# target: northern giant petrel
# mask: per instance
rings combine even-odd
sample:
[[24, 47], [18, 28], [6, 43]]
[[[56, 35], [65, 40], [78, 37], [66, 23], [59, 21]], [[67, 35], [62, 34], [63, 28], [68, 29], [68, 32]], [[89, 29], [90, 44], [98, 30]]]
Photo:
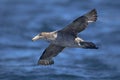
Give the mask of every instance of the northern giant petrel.
[[93, 22], [95, 22], [97, 19], [97, 13], [95, 9], [94, 9], [89, 12], [81, 16], [74, 20], [71, 24], [67, 25], [68, 26], [60, 30], [51, 32], [42, 32], [35, 36], [32, 40], [34, 41], [39, 39], [43, 39], [50, 42], [50, 44], [45, 50], [40, 58], [39, 57], [38, 64], [45, 65], [49, 65], [54, 64], [54, 62], [52, 58], [56, 56], [66, 47], [74, 47], [78, 48], [93, 49], [98, 49], [94, 43], [85, 41], [79, 37], [78, 38], [77, 34], [82, 31], [87, 27], [88, 23]]

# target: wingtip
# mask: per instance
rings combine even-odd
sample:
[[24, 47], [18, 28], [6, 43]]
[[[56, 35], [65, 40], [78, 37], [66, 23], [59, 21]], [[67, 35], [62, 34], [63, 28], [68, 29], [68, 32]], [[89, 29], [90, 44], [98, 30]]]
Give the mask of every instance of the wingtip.
[[99, 47], [97, 46], [94, 47], [94, 48], [91, 49], [99, 49]]
[[85, 15], [88, 19], [88, 23], [91, 22], [95, 22], [97, 19], [97, 10], [95, 8], [93, 9]]
[[40, 65], [50, 65], [54, 64], [54, 61], [50, 59], [51, 60], [46, 59], [42, 60], [43, 59], [39, 60], [37, 64]]
[[90, 42], [81, 42], [80, 44], [84, 47], [82, 48], [89, 49], [98, 49], [100, 47], [97, 47], [94, 43]]
[[94, 7], [91, 11], [97, 12], [97, 11]]
[[95, 8], [91, 10], [91, 14], [92, 12], [95, 16], [96, 15], [97, 18], [97, 10]]

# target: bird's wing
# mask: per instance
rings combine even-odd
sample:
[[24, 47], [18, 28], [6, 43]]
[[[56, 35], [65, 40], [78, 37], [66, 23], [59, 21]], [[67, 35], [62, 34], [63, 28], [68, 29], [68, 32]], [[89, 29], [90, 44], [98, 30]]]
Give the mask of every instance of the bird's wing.
[[84, 15], [76, 19], [70, 24], [66, 27], [61, 30], [61, 31], [66, 32], [70, 34], [78, 35], [76, 34], [84, 30], [87, 26], [89, 22], [95, 22], [97, 19], [97, 11], [94, 9]]
[[58, 55], [60, 51], [61, 52], [65, 47], [59, 46], [54, 44], [50, 44], [45, 50], [40, 58], [38, 62], [38, 64], [45, 65], [49, 65], [54, 63], [54, 60], [53, 62], [52, 57], [54, 57]]

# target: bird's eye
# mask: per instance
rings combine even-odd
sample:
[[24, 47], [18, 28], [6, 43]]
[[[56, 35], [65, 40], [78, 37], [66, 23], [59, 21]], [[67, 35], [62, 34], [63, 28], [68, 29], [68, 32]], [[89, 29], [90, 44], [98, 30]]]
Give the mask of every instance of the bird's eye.
[[42, 36], [41, 32], [39, 35], [40, 36]]

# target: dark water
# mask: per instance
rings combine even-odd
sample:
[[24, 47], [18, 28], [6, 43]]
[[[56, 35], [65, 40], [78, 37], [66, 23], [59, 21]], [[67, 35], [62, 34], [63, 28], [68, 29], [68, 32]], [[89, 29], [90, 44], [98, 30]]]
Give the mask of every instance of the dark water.
[[[61, 1], [55, 0], [48, 0], [50, 1], [44, 0], [0, 0], [0, 80], [120, 80], [120, 22], [119, 24], [120, 18], [120, 1], [118, 0], [117, 1], [113, 0], [59, 0]], [[80, 34], [81, 37], [86, 40], [95, 42], [100, 48], [101, 49], [95, 50], [91, 50], [71, 48], [67, 48], [56, 57], [54, 58], [55, 62], [55, 64], [51, 66], [37, 66], [37, 61], [44, 50], [49, 44], [48, 42], [42, 41], [32, 42], [31, 40], [33, 36], [42, 31], [51, 31], [63, 28], [65, 26], [81, 15], [89, 11], [94, 8], [96, 8], [98, 12], [98, 19], [96, 23], [90, 24], [88, 28]]]

